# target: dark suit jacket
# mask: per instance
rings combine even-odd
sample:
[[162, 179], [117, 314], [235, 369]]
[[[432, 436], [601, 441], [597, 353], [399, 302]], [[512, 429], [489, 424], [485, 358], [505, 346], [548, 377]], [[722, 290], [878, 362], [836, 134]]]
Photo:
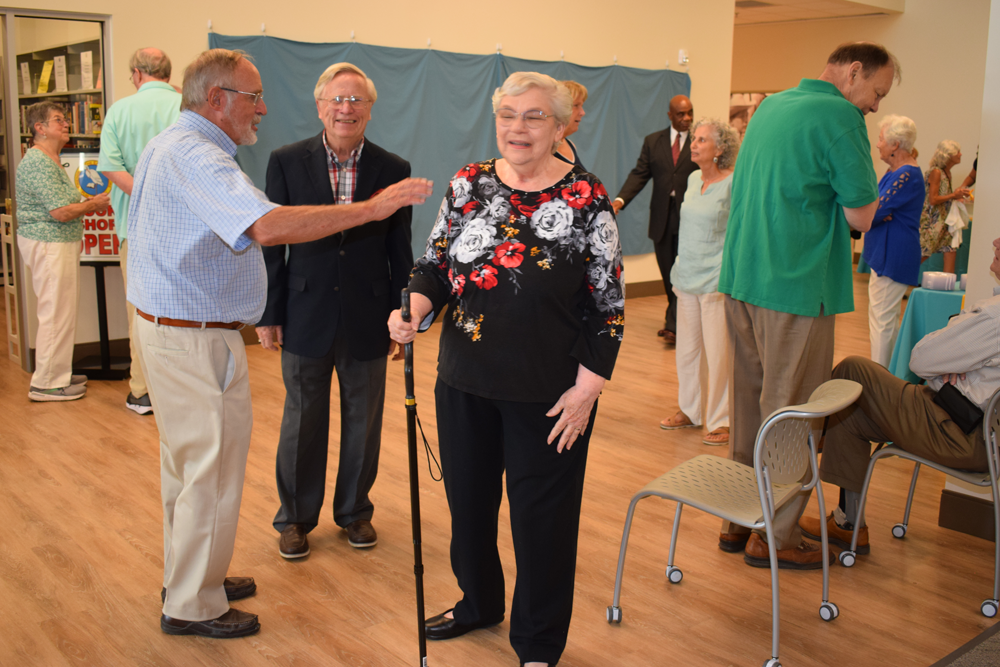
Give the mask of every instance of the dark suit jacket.
[[[386, 322], [391, 311], [400, 307], [401, 289], [405, 287], [414, 263], [411, 248], [411, 207], [406, 207], [384, 220], [376, 221], [312, 242], [263, 248], [268, 277], [268, 293], [265, 311], [258, 325], [283, 325], [284, 349], [296, 355], [319, 358], [330, 351], [339, 322], [345, 325], [351, 354], [361, 362], [387, 355], [390, 342]], [[334, 203], [322, 133], [312, 138], [282, 147], [271, 153], [266, 176], [266, 193], [271, 201], [283, 205], [321, 205]], [[359, 160], [354, 202], [367, 200], [380, 190], [410, 176], [410, 163], [366, 140]]]
[[[617, 197], [622, 199], [625, 207], [645, 186], [649, 179], [653, 178], [653, 190], [651, 202], [648, 237], [655, 242], [660, 242], [668, 233], [677, 234], [679, 229], [679, 209], [686, 191], [688, 178], [698, 167], [690, 160], [690, 131], [681, 149], [677, 166], [673, 163], [670, 127], [649, 135], [645, 138], [640, 156], [635, 167], [630, 173]], [[672, 207], [670, 199], [671, 191], [677, 192]]]

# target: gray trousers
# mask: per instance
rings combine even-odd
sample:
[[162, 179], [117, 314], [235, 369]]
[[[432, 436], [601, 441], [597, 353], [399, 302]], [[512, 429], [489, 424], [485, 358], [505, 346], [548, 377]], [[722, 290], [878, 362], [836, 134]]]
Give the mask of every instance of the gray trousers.
[[[817, 317], [794, 315], [756, 306], [734, 299], [727, 295], [725, 299], [727, 326], [732, 344], [730, 395], [731, 407], [731, 459], [752, 466], [756, 436], [762, 422], [776, 410], [785, 406], [805, 403], [816, 388], [830, 378], [833, 355], [835, 316], [822, 314]], [[773, 524], [777, 549], [795, 548], [803, 539], [797, 523], [808, 501], [808, 493], [804, 492], [777, 511]], [[748, 530], [724, 520], [721, 532], [744, 533]], [[808, 480], [811, 473], [807, 471], [804, 479]]]
[[282, 372], [286, 393], [276, 464], [277, 486], [281, 505], [272, 523], [281, 532], [289, 523], [303, 524], [308, 532], [317, 525], [324, 500], [330, 423], [330, 400], [332, 373], [336, 369], [340, 392], [341, 432], [338, 470], [333, 505], [334, 521], [342, 528], [359, 519], [371, 519], [374, 509], [368, 495], [377, 475], [385, 390], [387, 356], [370, 361], [358, 361], [351, 356], [343, 329], [339, 327], [332, 348], [323, 358], [304, 357], [282, 350]]

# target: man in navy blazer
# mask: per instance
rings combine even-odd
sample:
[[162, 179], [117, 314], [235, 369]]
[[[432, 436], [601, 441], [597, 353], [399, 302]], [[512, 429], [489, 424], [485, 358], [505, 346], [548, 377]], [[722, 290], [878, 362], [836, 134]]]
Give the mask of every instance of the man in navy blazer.
[[672, 345], [676, 340], [676, 300], [670, 280], [670, 272], [677, 255], [681, 205], [685, 195], [689, 175], [699, 168], [690, 159], [690, 129], [693, 119], [693, 108], [688, 96], [678, 95], [670, 100], [668, 115], [671, 121], [671, 127], [649, 135], [645, 139], [640, 156], [613, 204], [616, 214], [636, 196], [652, 177], [653, 181], [648, 237], [653, 241], [655, 254], [668, 299], [664, 328], [657, 333]]
[[[333, 503], [334, 521], [345, 530], [352, 547], [372, 547], [378, 540], [371, 522], [374, 508], [368, 495], [377, 475], [388, 354], [393, 350], [386, 325], [390, 311], [400, 307], [400, 295], [413, 266], [411, 243], [411, 207], [405, 207], [390, 217], [309, 243], [263, 248], [268, 276], [268, 301], [257, 330], [264, 349], [277, 350], [279, 344], [286, 396], [277, 455], [277, 484], [281, 505], [272, 524], [280, 532], [279, 553], [288, 560], [309, 555], [308, 533], [317, 525], [324, 499], [329, 429], [332, 373], [336, 370], [340, 391], [341, 433], [338, 471]], [[377, 94], [374, 85], [360, 69], [346, 62], [330, 66], [319, 79], [313, 92], [324, 131], [316, 136], [275, 150], [269, 160], [265, 190], [271, 201], [283, 205], [345, 204], [366, 200], [385, 187], [409, 177], [410, 163], [363, 138]]]

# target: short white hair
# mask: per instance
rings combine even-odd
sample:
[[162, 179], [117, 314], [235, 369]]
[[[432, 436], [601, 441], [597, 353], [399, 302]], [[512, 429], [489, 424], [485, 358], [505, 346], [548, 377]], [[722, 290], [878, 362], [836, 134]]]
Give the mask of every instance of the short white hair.
[[217, 48], [202, 52], [185, 70], [181, 105], [182, 109], [196, 109], [207, 102], [209, 90], [213, 87], [232, 87], [232, 80], [242, 60], [250, 61], [251, 57], [242, 51]]
[[515, 72], [506, 79], [502, 86], [497, 88], [492, 97], [492, 104], [494, 113], [499, 109], [501, 100], [506, 96], [514, 97], [522, 94], [531, 88], [539, 88], [548, 95], [552, 113], [558, 123], [567, 127], [572, 115], [573, 98], [568, 88], [562, 83], [547, 75], [535, 72]]
[[899, 115], [889, 115], [880, 120], [879, 127], [884, 139], [887, 144], [897, 144], [900, 149], [907, 152], [911, 152], [917, 138], [917, 132], [915, 124], [910, 118]]
[[959, 143], [952, 140], [943, 140], [938, 145], [930, 163], [931, 168], [943, 169], [949, 160], [962, 151], [961, 150]]
[[369, 102], [373, 104], [377, 98], [377, 92], [373, 82], [360, 68], [350, 63], [343, 62], [330, 65], [320, 76], [314, 89], [314, 99], [319, 100], [326, 86], [338, 75], [346, 72], [355, 74], [363, 78], [365, 81], [368, 92]]

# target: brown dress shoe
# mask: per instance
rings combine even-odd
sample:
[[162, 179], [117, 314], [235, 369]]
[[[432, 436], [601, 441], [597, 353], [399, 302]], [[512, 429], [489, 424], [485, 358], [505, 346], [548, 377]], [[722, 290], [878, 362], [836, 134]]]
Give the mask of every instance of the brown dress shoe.
[[[777, 550], [778, 569], [810, 570], [815, 569], [821, 569], [823, 565], [823, 555], [821, 546], [803, 541], [796, 548]], [[744, 561], [753, 567], [770, 568], [769, 551], [769, 545], [757, 533], [753, 533], [750, 538], [745, 548]], [[834, 559], [833, 553], [828, 551], [827, 556], [831, 564]]]
[[750, 537], [751, 533], [720, 533], [719, 542], [719, 549], [729, 553], [737, 553], [744, 550]]
[[676, 334], [668, 329], [662, 329], [657, 332], [657, 336], [664, 338], [664, 342], [669, 345], [676, 345]]
[[[253, 595], [256, 591], [257, 587], [252, 577], [227, 577], [224, 581], [224, 587], [228, 601], [236, 601]], [[161, 588], [161, 603], [165, 602], [166, 588]]]
[[[831, 512], [828, 518], [827, 524], [828, 538], [829, 543], [844, 550], [850, 549], [853, 532], [838, 526]], [[808, 538], [819, 542], [821, 538], [820, 534], [821, 528], [819, 519], [804, 516], [800, 518], [799, 525], [804, 535]], [[869, 535], [868, 526], [859, 528], [857, 548], [855, 553], [859, 555], [866, 555], [870, 553]]]
[[257, 615], [230, 608], [224, 615], [215, 619], [203, 621], [188, 621], [176, 619], [161, 614], [161, 629], [164, 633], [174, 635], [193, 635], [211, 638], [232, 638], [245, 636], [253, 634], [261, 630]]
[[279, 552], [282, 557], [286, 559], [295, 559], [307, 556], [310, 552], [305, 526], [301, 524], [289, 524], [281, 531], [279, 543]]
[[377, 545], [377, 534], [370, 520], [360, 519], [349, 524], [346, 528], [348, 535], [349, 544], [353, 547], [358, 548], [368, 548]]

